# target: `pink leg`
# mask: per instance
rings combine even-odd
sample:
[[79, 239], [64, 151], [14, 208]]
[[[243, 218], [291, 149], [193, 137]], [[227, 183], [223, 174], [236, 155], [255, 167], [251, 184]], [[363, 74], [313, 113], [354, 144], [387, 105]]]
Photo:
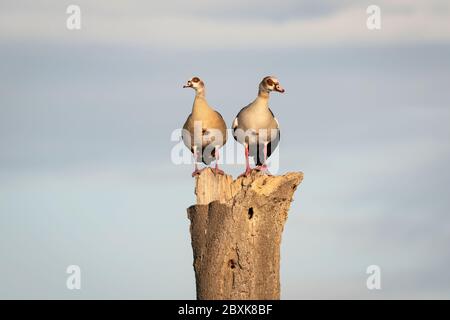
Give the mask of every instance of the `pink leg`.
[[248, 176], [251, 172], [251, 170], [249, 162], [249, 148], [247, 144], [245, 144], [245, 149], [246, 165], [246, 169], [244, 173], [239, 176], [239, 177]]
[[224, 175], [224, 171], [219, 169], [218, 165], [219, 157], [219, 149], [217, 146], [215, 150], [216, 161], [215, 166], [215, 170], [214, 170], [216, 175], [219, 174]]
[[256, 169], [260, 171], [263, 171], [269, 175], [271, 175], [266, 164], [267, 156], [267, 143], [265, 143], [264, 146], [264, 158], [263, 163], [262, 165], [257, 167]]
[[194, 177], [200, 174], [203, 169], [200, 170], [198, 167], [197, 160], [198, 154], [197, 149], [198, 148], [194, 147], [194, 153], [193, 151], [194, 161], [194, 170], [192, 174], [192, 177]]

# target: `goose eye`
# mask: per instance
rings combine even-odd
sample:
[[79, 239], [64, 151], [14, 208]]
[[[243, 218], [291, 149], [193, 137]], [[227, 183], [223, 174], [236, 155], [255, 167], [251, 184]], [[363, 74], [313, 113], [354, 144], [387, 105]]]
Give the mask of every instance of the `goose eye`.
[[191, 80], [196, 83], [200, 81], [201, 80], [197, 77], [195, 77]]
[[272, 79], [268, 79], [267, 82], [268, 85], [271, 86], [274, 84], [274, 83]]

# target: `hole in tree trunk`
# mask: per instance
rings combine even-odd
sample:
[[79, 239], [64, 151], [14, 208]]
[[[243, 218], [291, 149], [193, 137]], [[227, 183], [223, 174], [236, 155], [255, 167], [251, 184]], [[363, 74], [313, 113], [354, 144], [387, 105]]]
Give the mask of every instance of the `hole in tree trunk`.
[[253, 218], [254, 212], [253, 208], [251, 206], [248, 210], [248, 218], [251, 219]]
[[229, 266], [232, 270], [233, 269], [236, 267], [235, 261], [231, 259], [230, 261], [229, 259]]

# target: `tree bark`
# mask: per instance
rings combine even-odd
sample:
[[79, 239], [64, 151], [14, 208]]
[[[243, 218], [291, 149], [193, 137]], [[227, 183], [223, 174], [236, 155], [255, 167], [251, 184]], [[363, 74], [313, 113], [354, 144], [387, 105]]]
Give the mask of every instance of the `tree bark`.
[[196, 188], [197, 204], [188, 208], [188, 217], [191, 222], [190, 230], [191, 234], [196, 282], [197, 298], [201, 300], [222, 299], [280, 299], [280, 277], [279, 273], [281, 236], [294, 192], [303, 179], [303, 174], [299, 172], [291, 173], [280, 176], [268, 176], [255, 170], [247, 177], [242, 177], [234, 180], [228, 175], [215, 175], [211, 169], [205, 169], [196, 179]]

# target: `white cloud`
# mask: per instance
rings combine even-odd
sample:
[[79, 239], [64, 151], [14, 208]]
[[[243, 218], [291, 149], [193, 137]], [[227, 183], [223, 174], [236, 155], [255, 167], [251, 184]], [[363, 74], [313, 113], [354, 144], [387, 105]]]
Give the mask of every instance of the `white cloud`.
[[370, 3], [346, 3], [339, 7], [331, 0], [323, 14], [311, 14], [307, 18], [303, 13], [308, 12], [307, 2], [298, 3], [290, 1], [284, 3], [278, 11], [273, 6], [273, 15], [278, 14], [278, 19], [271, 19], [271, 12], [260, 8], [267, 8], [252, 2], [243, 6], [234, 1], [230, 3], [197, 1], [188, 5], [184, 2], [156, 3], [138, 4], [134, 2], [114, 2], [86, 3], [82, 1], [80, 5], [82, 10], [82, 29], [78, 34], [65, 28], [66, 14], [64, 4], [31, 7], [5, 6], [0, 14], [0, 39], [35, 39], [57, 41], [76, 41], [115, 44], [140, 44], [166, 48], [180, 48], [197, 49], [245, 47], [260, 48], [291, 48], [309, 46], [361, 45], [387, 45], [431, 42], [435, 43], [450, 42], [450, 30], [449, 5], [442, 1], [399, 1], [394, 4], [386, 1], [379, 2], [382, 14], [382, 30], [370, 31], [366, 28], [366, 8]]

